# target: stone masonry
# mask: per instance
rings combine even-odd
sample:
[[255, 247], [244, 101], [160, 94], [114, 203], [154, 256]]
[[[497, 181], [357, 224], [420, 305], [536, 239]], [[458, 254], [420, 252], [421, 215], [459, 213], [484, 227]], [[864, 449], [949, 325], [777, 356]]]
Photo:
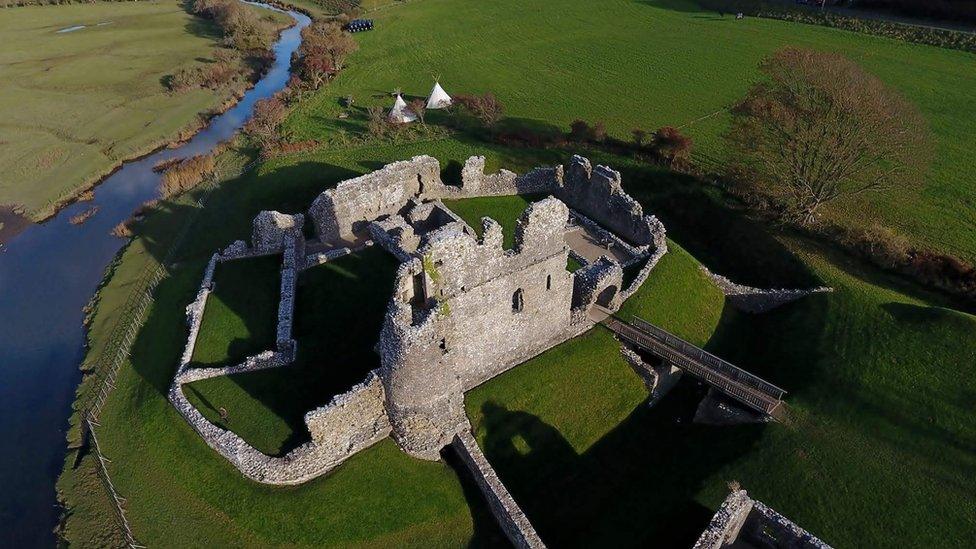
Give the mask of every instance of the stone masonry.
[[[318, 238], [306, 242], [302, 232], [304, 217], [265, 210], [254, 219], [251, 247], [239, 240], [212, 257], [195, 301], [187, 308], [190, 336], [169, 392], [169, 400], [206, 442], [250, 479], [267, 484], [297, 484], [329, 472], [353, 454], [389, 436], [410, 456], [437, 461], [443, 448], [453, 444], [476, 479], [507, 536], [517, 547], [543, 547], [541, 540], [478, 449], [464, 411], [465, 392], [552, 347], [588, 330], [594, 322], [588, 312], [597, 305], [612, 312], [641, 285], [667, 249], [664, 226], [622, 190], [620, 173], [604, 166], [592, 167], [587, 159], [575, 155], [566, 166], [536, 169], [522, 176], [505, 170], [485, 175], [483, 157], [471, 157], [464, 164], [460, 186], [442, 183], [439, 161], [429, 156], [419, 156], [343, 182], [319, 195], [307, 211]], [[376, 243], [401, 261], [376, 347], [382, 365], [361, 383], [304, 416], [311, 440], [280, 458], [263, 455], [233, 433], [212, 423], [185, 398], [182, 385], [211, 377], [291, 366], [297, 347], [291, 335], [298, 273]], [[247, 358], [242, 364], [213, 368], [192, 368], [190, 361], [217, 262], [271, 254], [282, 255], [281, 287], [276, 348]], [[504, 249], [501, 225], [488, 218], [482, 219], [481, 236], [443, 204], [440, 199], [547, 192], [551, 196], [531, 204], [517, 221], [514, 248]], [[571, 274], [566, 268], [569, 251], [565, 234], [581, 228], [615, 244], [628, 265], [643, 261], [640, 273], [627, 289], [623, 288], [623, 264], [605, 255]], [[636, 359], [635, 368], [656, 385], [661, 376]]]

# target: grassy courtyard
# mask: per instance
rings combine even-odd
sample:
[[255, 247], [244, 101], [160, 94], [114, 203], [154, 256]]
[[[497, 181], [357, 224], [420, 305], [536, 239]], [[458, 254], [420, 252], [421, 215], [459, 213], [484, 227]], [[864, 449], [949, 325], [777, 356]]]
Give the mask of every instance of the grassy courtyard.
[[280, 283], [280, 256], [266, 256], [217, 264], [214, 275], [214, 290], [208, 298], [191, 363], [192, 367], [210, 367], [232, 365], [240, 362], [247, 357], [274, 347]]
[[[192, 67], [210, 60], [221, 36], [215, 26], [189, 14], [177, 0], [163, 0], [151, 2], [101, 2], [55, 6], [34, 6], [5, 9], [0, 20], [0, 34], [5, 38], [0, 54], [0, 181], [0, 204], [22, 204], [34, 220], [51, 214], [59, 201], [68, 199], [128, 158], [144, 154], [178, 137], [184, 129], [196, 126], [198, 113], [204, 113], [230, 99], [230, 91], [198, 89], [179, 94], [168, 93], [163, 79], [183, 67]], [[86, 27], [68, 32], [57, 31], [81, 25]]]
[[[364, 380], [369, 371], [379, 366], [378, 356], [373, 352], [392, 289], [397, 262], [382, 249], [373, 248], [303, 271], [298, 280], [293, 334], [298, 344], [298, 358], [290, 367], [209, 379], [185, 386], [187, 398], [212, 422], [237, 433], [256, 448], [269, 455], [281, 455], [310, 438], [304, 423], [304, 414], [329, 402], [332, 398]], [[262, 321], [266, 312], [249, 309], [230, 312], [230, 322], [249, 324]], [[242, 299], [265, 299], [256, 295], [262, 288], [239, 288]], [[275, 298], [272, 322], [277, 319], [277, 287], [271, 295]], [[226, 422], [219, 417], [220, 407], [227, 409], [228, 418]]]

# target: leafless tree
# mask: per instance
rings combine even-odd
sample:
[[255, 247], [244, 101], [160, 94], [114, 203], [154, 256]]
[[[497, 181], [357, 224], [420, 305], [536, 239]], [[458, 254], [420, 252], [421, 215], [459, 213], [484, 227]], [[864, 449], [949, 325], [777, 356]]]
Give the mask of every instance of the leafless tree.
[[730, 169], [738, 173], [750, 173], [758, 189], [786, 202], [796, 220], [803, 224], [814, 223], [822, 206], [842, 197], [914, 184], [922, 178], [931, 156], [932, 142], [926, 121], [912, 104], [852, 61], [841, 55], [787, 47], [762, 62], [760, 68], [767, 78], [751, 87], [745, 98], [733, 109], [733, 123], [727, 138], [737, 158]]
[[258, 101], [255, 105], [253, 115], [246, 125], [245, 129], [249, 134], [253, 135], [262, 140], [272, 139], [277, 137], [279, 125], [284, 121], [287, 114], [287, 110], [283, 102], [277, 97], [270, 98]]
[[421, 123], [421, 124], [425, 124], [426, 102], [422, 99], [419, 98], [411, 100], [408, 104], [408, 107], [411, 112], [415, 114]]
[[672, 167], [684, 164], [689, 161], [693, 145], [692, 139], [680, 133], [677, 128], [670, 126], [665, 126], [655, 131], [651, 137], [651, 148], [654, 153], [660, 160], [665, 162]]

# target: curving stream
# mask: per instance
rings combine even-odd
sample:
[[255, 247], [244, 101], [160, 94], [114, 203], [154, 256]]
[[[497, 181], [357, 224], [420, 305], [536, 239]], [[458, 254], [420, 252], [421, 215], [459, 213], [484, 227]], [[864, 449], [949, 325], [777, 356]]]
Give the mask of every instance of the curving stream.
[[[162, 160], [188, 157], [208, 152], [218, 143], [231, 137], [252, 114], [255, 102], [271, 96], [284, 87], [290, 77], [291, 56], [301, 43], [301, 30], [312, 21], [301, 13], [286, 11], [297, 23], [283, 32], [274, 47], [275, 60], [271, 69], [232, 109], [213, 119], [205, 129], [179, 148], [162, 150], [142, 159], [129, 162], [96, 187], [94, 201], [72, 204], [46, 223], [28, 227], [4, 247], [0, 257], [0, 445], [0, 547], [52, 547], [57, 542], [53, 533], [60, 514], [54, 486], [64, 460], [67, 420], [81, 375], [78, 367], [84, 355], [83, 309], [103, 276], [106, 267], [125, 242], [110, 235], [111, 229], [142, 203], [158, 196], [159, 174], [152, 172], [153, 165]], [[69, 218], [97, 205], [98, 212], [82, 225], [70, 225]]]

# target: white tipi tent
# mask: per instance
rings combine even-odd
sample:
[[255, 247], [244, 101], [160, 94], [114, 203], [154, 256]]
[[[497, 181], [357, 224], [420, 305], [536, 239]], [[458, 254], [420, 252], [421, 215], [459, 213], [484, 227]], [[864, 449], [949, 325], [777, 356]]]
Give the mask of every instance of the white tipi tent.
[[446, 108], [452, 104], [452, 99], [439, 84], [440, 83], [436, 81], [430, 93], [425, 107], [430, 110]]
[[417, 120], [417, 116], [410, 111], [406, 103], [400, 94], [397, 94], [396, 100], [390, 112], [388, 117], [391, 122], [398, 123], [409, 123]]

